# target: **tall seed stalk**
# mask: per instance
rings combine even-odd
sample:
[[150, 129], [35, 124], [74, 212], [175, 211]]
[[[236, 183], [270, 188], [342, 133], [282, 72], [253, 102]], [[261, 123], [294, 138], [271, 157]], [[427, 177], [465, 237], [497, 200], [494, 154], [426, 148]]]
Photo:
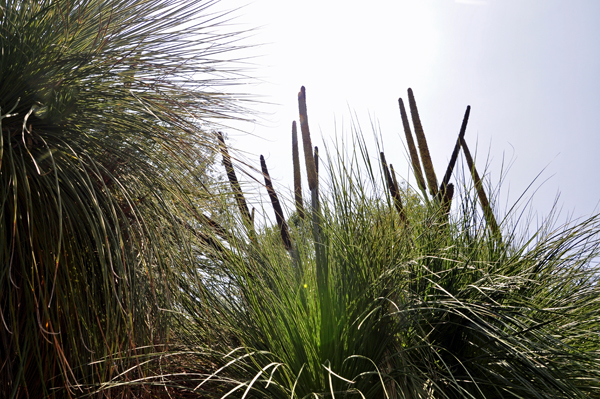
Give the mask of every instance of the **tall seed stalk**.
[[431, 196], [435, 198], [437, 194], [437, 181], [426, 140], [413, 93], [412, 89], [408, 89], [409, 104], [415, 132], [423, 165]]
[[296, 210], [299, 218], [303, 220], [305, 216], [302, 194], [301, 175], [299, 157], [298, 142], [296, 122], [293, 120], [292, 127], [292, 157], [293, 165], [294, 187], [294, 191]]
[[272, 204], [275, 214], [276, 218], [276, 222], [279, 228], [283, 244], [288, 251], [292, 251], [292, 245], [291, 240], [289, 234], [287, 223], [286, 223], [281, 205], [277, 195], [274, 189], [263, 155], [260, 156], [261, 169], [264, 177], [265, 183], [266, 188]]
[[414, 175], [415, 175], [419, 189], [423, 192], [425, 199], [426, 197], [426, 186], [422, 171], [418, 153], [413, 139], [407, 115], [404, 104], [402, 98], [399, 98], [398, 101], [407, 144], [408, 148]]
[[473, 179], [480, 203], [483, 210], [486, 221], [493, 235], [498, 238], [499, 242], [501, 241], [501, 233], [483, 187], [482, 181], [478, 173], [472, 157], [464, 138], [460, 138], [462, 148], [465, 155], [465, 158]]

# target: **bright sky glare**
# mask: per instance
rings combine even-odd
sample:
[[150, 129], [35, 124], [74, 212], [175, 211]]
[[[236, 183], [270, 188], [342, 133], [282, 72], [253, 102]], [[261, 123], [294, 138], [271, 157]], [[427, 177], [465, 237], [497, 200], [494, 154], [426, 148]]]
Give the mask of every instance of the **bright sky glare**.
[[[291, 122], [298, 119], [297, 94], [301, 85], [306, 86], [309, 118], [314, 144], [331, 143], [336, 134], [348, 133], [354, 112], [365, 135], [371, 139], [374, 123], [382, 135], [387, 157], [403, 179], [411, 177], [403, 144], [404, 138], [397, 100], [400, 96], [407, 102], [406, 89], [413, 88], [437, 175], [443, 175], [467, 105], [472, 107], [466, 138], [472, 149], [478, 148], [477, 168], [483, 171], [488, 154], [492, 184], [497, 184], [502, 163], [513, 163], [503, 185], [503, 192], [510, 192], [510, 202], [515, 200], [545, 167], [538, 184], [548, 179], [534, 197], [534, 209], [542, 216], [547, 214], [559, 190], [564, 214], [571, 213], [576, 217], [599, 211], [600, 131], [600, 0], [412, 0], [376, 1], [367, 6], [364, 1], [318, 0], [287, 1], [275, 0], [254, 0], [235, 14], [242, 27], [261, 27], [249, 42], [263, 46], [249, 50], [250, 54], [259, 55], [253, 75], [264, 80], [248, 90], [275, 104], [256, 107], [269, 115], [258, 124], [244, 127], [255, 136], [231, 133], [232, 145], [250, 152], [249, 159], [258, 167], [258, 154], [264, 154], [273, 178], [285, 187], [291, 187]], [[225, 0], [216, 7], [233, 8], [247, 4], [247, 0]]]

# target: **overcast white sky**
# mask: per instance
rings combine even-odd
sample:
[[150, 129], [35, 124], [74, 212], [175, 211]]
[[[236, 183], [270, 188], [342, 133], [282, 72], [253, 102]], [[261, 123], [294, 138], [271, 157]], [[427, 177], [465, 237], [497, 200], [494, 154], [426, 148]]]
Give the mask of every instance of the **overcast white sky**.
[[600, 182], [600, 0], [417, 0], [371, 1], [306, 0], [298, 1], [264, 0], [224, 0], [218, 7], [231, 8], [248, 4], [237, 12], [237, 22], [246, 27], [262, 26], [250, 42], [265, 45], [250, 51], [263, 56], [254, 61], [259, 67], [252, 74], [265, 80], [249, 90], [276, 104], [259, 108], [270, 113], [262, 123], [245, 127], [259, 138], [232, 134], [233, 144], [253, 153], [258, 167], [258, 154], [264, 154], [273, 178], [283, 185], [291, 187], [291, 122], [298, 118], [297, 94], [301, 85], [306, 86], [309, 118], [314, 143], [321, 146], [322, 140], [330, 142], [336, 133], [348, 132], [352, 112], [356, 112], [363, 131], [370, 139], [372, 135], [371, 122], [376, 122], [382, 134], [387, 158], [403, 178], [410, 177], [403, 144], [404, 138], [397, 100], [401, 96], [407, 104], [407, 88], [413, 88], [438, 178], [443, 175], [458, 133], [466, 106], [472, 107], [466, 138], [472, 150], [478, 145], [478, 168], [484, 170], [486, 156], [490, 156], [492, 183], [497, 182], [502, 161], [514, 161], [503, 187], [513, 201], [546, 166], [540, 181], [550, 178], [535, 195], [534, 207], [542, 215], [546, 214], [559, 191], [563, 212], [583, 216], [599, 210]]

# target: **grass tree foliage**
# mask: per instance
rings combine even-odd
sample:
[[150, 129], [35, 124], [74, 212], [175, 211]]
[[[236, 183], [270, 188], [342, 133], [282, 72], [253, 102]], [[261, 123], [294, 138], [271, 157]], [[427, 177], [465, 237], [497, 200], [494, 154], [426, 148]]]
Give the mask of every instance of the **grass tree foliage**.
[[[202, 238], [193, 232], [193, 227], [208, 220], [199, 209], [208, 212], [209, 169], [216, 139], [208, 134], [209, 121], [240, 116], [240, 99], [222, 92], [222, 86], [235, 83], [240, 74], [228, 60], [228, 52], [236, 48], [239, 35], [226, 32], [227, 16], [213, 14], [210, 7], [214, 1], [167, 0], [0, 0], [0, 392], [7, 397], [79, 396], [138, 363], [135, 357], [149, 350], [145, 346], [168, 343], [170, 320], [161, 309], [172, 309], [178, 290], [167, 284], [182, 266], [194, 261], [193, 243]], [[133, 373], [139, 377], [144, 371], [140, 365]]]
[[[600, 398], [600, 292], [597, 286], [598, 217], [554, 229], [551, 221], [529, 237], [520, 236], [511, 214], [498, 222], [464, 138], [470, 109], [468, 108], [446, 174], [439, 186], [428, 152], [413, 93], [409, 89], [409, 103], [419, 149], [415, 145], [402, 99], [399, 104], [418, 190], [399, 184], [384, 156], [371, 158], [358, 131], [351, 142], [326, 151], [325, 161], [319, 163], [310, 141], [304, 89], [299, 93], [300, 119], [311, 197], [307, 202], [295, 195], [293, 216], [285, 221], [280, 200], [273, 187], [263, 158], [262, 169], [278, 223], [277, 228], [260, 229], [249, 220], [245, 201], [241, 212], [230, 212], [222, 228], [227, 231], [200, 248], [202, 261], [182, 286], [187, 293], [181, 305], [187, 315], [180, 331], [186, 350], [155, 359], [165, 371], [152, 382], [180, 388], [200, 397], [329, 398]], [[292, 130], [294, 175], [300, 174], [296, 123]], [[223, 150], [231, 177], [231, 158]], [[300, 179], [296, 179], [295, 193], [301, 192]]]
[[[398, 105], [417, 187], [402, 186], [383, 152], [372, 159], [358, 130], [351, 141], [319, 153], [311, 143], [305, 89], [299, 93], [300, 126], [309, 188], [302, 196], [297, 125], [293, 123], [294, 200], [288, 203], [276, 194], [263, 157], [261, 168], [278, 227], [261, 228], [243, 195], [224, 136], [207, 134], [207, 120], [240, 115], [236, 98], [211, 89], [238, 75], [228, 67], [226, 52], [235, 48], [237, 36], [219, 33], [225, 20], [206, 12], [212, 2], [161, 0], [0, 0], [0, 265], [0, 391], [8, 397], [157, 396], [327, 398], [600, 398], [600, 293], [597, 287], [598, 218], [554, 229], [550, 222], [528, 237], [521, 236], [508, 215], [500, 220], [465, 140], [470, 107], [466, 113], [444, 177], [438, 181], [412, 91], [408, 92], [409, 116], [401, 99]], [[210, 218], [208, 195], [213, 148], [221, 152], [232, 188], [218, 224]]]

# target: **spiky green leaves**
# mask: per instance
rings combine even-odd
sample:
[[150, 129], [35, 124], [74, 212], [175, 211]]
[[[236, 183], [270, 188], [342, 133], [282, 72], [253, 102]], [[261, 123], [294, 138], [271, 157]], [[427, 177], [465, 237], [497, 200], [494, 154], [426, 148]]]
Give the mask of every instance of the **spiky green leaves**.
[[216, 87], [234, 74], [208, 74], [226, 63], [218, 54], [231, 49], [231, 32], [219, 32], [219, 17], [200, 13], [214, 1], [130, 0], [53, 0], [31, 1], [0, 0], [0, 77], [1, 150], [0, 175], [0, 351], [5, 362], [0, 373], [0, 391], [8, 397], [46, 397], [52, 392], [61, 397], [81, 395], [132, 365], [127, 357], [139, 354], [139, 348], [159, 342], [168, 336], [167, 317], [161, 309], [168, 309], [179, 292], [168, 284], [180, 270], [197, 261], [195, 250], [203, 244], [192, 230], [205, 221], [199, 208], [207, 207], [211, 180], [206, 170], [215, 157], [216, 140], [205, 131], [211, 119], [233, 116], [240, 108], [233, 97], [216, 92]]
[[[410, 224], [399, 230], [400, 215], [392, 210], [400, 188], [382, 155], [383, 179], [374, 178], [364, 141], [357, 137], [349, 148], [334, 148], [321, 168], [321, 179], [328, 182], [321, 193], [322, 202], [317, 223], [307, 220], [288, 226], [293, 252], [283, 249], [281, 233], [268, 227], [250, 241], [236, 218], [230, 217], [228, 241], [221, 249], [227, 254], [203, 253], [216, 270], [227, 271], [218, 285], [204, 269], [186, 275], [186, 280], [198, 281], [199, 288], [190, 291], [186, 307], [190, 342], [203, 346], [172, 355], [186, 357], [152, 382], [187, 387], [190, 392], [201, 395], [289, 398], [361, 396], [368, 399], [388, 397], [433, 398], [594, 398], [600, 388], [600, 336], [600, 297], [597, 262], [600, 251], [600, 223], [596, 216], [572, 228], [539, 230], [534, 238], [510, 236], [503, 238], [487, 234], [475, 209], [477, 192], [471, 192], [466, 181], [449, 182], [428, 204], [409, 188], [402, 189], [402, 212]], [[319, 236], [310, 233], [315, 224], [319, 226]], [[472, 164], [464, 145], [468, 165]], [[388, 195], [380, 186], [389, 186]], [[319, 247], [326, 256], [319, 258]], [[310, 160], [315, 157], [309, 146]], [[264, 164], [265, 183], [268, 173]]]

